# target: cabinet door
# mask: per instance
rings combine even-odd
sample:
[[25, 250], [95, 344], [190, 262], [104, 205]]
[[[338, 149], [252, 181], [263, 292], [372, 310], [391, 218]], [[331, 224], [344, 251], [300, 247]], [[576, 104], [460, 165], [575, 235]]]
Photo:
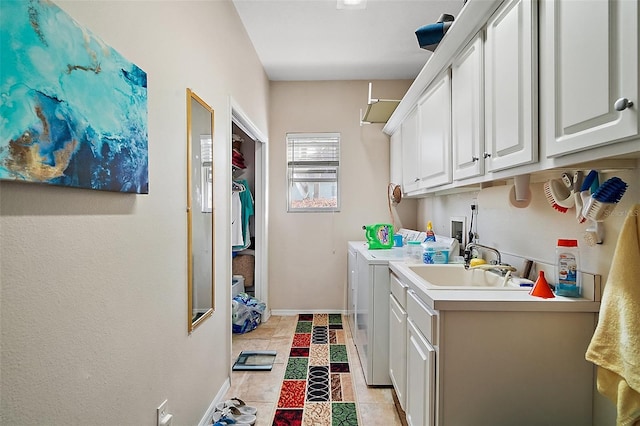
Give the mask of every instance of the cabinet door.
[[407, 380], [406, 403], [406, 418], [409, 426], [433, 426], [435, 422], [435, 371], [436, 354], [434, 349], [419, 331], [409, 317], [407, 323]]
[[420, 183], [418, 168], [419, 153], [418, 138], [418, 123], [417, 110], [414, 109], [406, 118], [401, 125], [401, 136], [402, 140], [401, 144], [402, 160], [402, 184], [404, 193], [418, 189], [419, 181]]
[[400, 305], [394, 296], [390, 294], [389, 329], [389, 374], [401, 407], [405, 410], [406, 386], [406, 312]]
[[507, 0], [489, 20], [486, 30], [485, 55], [485, 118], [486, 132], [485, 138], [487, 165], [489, 171], [495, 171], [537, 161], [538, 149], [537, 126], [537, 0]]
[[418, 103], [419, 154], [420, 188], [428, 188], [452, 182], [451, 151], [451, 78], [448, 70], [444, 76], [434, 82], [427, 91], [425, 95]]
[[478, 176], [484, 174], [484, 160], [482, 159], [484, 150], [484, 106], [483, 39], [481, 34], [456, 58], [452, 65], [452, 131], [453, 153], [453, 179], [458, 180]]
[[[541, 40], [542, 105], [541, 113], [545, 115], [545, 137], [547, 156], [552, 157], [570, 153], [638, 135], [639, 78], [638, 69], [639, 34], [638, 29], [638, 1], [556, 1], [546, 0], [541, 5], [541, 23], [544, 29]], [[617, 100], [626, 98], [634, 103], [633, 107], [618, 111], [614, 106]]]
[[402, 132], [400, 127], [390, 138], [390, 146], [389, 150], [390, 158], [390, 182], [397, 184], [402, 184]]

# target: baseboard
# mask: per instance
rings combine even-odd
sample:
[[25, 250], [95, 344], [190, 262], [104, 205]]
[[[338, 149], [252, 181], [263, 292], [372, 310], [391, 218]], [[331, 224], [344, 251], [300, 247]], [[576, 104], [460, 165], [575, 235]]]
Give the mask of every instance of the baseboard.
[[300, 314], [321, 314], [325, 313], [332, 314], [342, 314], [347, 315], [347, 310], [323, 309], [316, 309], [314, 310], [271, 310], [271, 315], [286, 316], [292, 316]]
[[198, 425], [199, 426], [210, 426], [212, 423], [212, 417], [215, 410], [216, 405], [221, 402], [223, 398], [230, 388], [230, 380], [228, 377], [223, 384], [213, 400]]

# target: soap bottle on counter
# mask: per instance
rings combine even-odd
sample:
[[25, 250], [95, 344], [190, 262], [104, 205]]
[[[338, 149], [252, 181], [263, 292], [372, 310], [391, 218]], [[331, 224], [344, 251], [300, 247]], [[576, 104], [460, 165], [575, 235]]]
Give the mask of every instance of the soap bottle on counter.
[[555, 294], [559, 296], [580, 297], [582, 292], [579, 270], [579, 253], [577, 240], [573, 239], [559, 239], [556, 248], [556, 257], [555, 261], [556, 283]]
[[429, 220], [427, 224], [426, 237], [424, 241], [425, 242], [435, 242], [436, 240], [435, 234], [433, 230], [432, 222], [430, 221]]

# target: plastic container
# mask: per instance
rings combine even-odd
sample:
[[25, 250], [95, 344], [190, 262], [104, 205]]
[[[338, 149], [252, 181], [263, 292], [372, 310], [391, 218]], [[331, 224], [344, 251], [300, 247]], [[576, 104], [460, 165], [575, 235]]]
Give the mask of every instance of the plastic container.
[[233, 275], [232, 278], [232, 298], [239, 294], [240, 293], [244, 293], [245, 291], [244, 281], [245, 282], [243, 275]]
[[577, 240], [565, 239], [559, 239], [556, 248], [556, 263], [555, 268], [556, 276], [556, 280], [555, 294], [559, 296], [580, 297], [582, 292], [579, 271], [579, 252]]
[[422, 263], [423, 249], [420, 241], [408, 241], [404, 248], [405, 250], [405, 263]]
[[426, 264], [447, 264], [449, 260], [449, 247], [444, 246], [434, 241], [428, 241], [421, 244], [422, 250], [422, 262]]
[[392, 224], [375, 224], [373, 225], [367, 225], [363, 226], [368, 244], [368, 249], [388, 249], [392, 248], [394, 243], [393, 238], [394, 233]]

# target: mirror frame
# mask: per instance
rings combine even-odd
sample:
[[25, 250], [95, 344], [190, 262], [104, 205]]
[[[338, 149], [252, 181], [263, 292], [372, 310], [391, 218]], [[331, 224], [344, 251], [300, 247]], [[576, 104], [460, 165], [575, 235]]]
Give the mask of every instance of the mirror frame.
[[[192, 134], [192, 102], [195, 101], [210, 113], [211, 119], [210, 127], [211, 129], [212, 145], [213, 143], [214, 129], [214, 110], [203, 100], [190, 89], [186, 88], [187, 120], [187, 207], [186, 211], [187, 215], [187, 259], [188, 273], [187, 281], [188, 299], [187, 314], [188, 330], [189, 334], [211, 316], [215, 308], [215, 232], [215, 210], [212, 205], [211, 216], [211, 285], [211, 307], [204, 313], [194, 320], [193, 317], [194, 280], [193, 259], [193, 202], [192, 198], [193, 182], [194, 178], [191, 173], [192, 163], [192, 145], [194, 142]], [[215, 182], [214, 178], [213, 161], [212, 164], [212, 180]]]

